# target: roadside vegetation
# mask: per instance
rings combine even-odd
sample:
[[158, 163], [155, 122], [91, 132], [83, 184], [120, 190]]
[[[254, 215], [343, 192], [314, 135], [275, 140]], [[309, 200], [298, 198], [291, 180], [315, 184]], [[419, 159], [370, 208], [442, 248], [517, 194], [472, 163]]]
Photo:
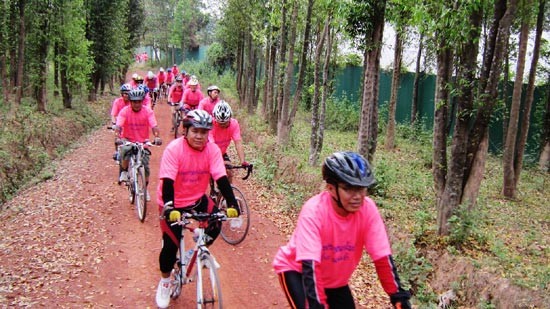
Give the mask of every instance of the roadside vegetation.
[[[420, 127], [399, 125], [397, 131], [394, 151], [378, 150], [374, 161], [377, 184], [371, 191], [387, 223], [401, 277], [414, 291], [415, 303], [423, 308], [436, 306], [439, 292], [432, 284], [437, 275], [437, 260], [443, 255], [467, 260], [477, 271], [490, 273], [497, 278], [507, 278], [511, 284], [528, 290], [535, 299], [542, 300], [549, 288], [550, 274], [548, 267], [550, 214], [548, 209], [550, 176], [533, 166], [526, 166], [519, 187], [518, 198], [511, 200], [502, 198], [500, 192], [502, 185], [502, 171], [501, 158], [497, 155], [490, 155], [477, 204], [471, 212], [460, 212], [464, 216], [453, 216], [453, 229], [447, 237], [437, 236], [437, 229], [433, 182], [431, 171], [432, 135]], [[304, 200], [322, 189], [319, 167], [308, 165], [308, 153], [302, 150], [309, 148], [310, 120], [307, 112], [300, 108], [287, 147], [279, 147], [265, 122], [257, 114], [249, 115], [235, 98], [234, 79], [228, 72], [220, 76], [203, 63], [187, 63], [185, 69], [200, 76], [202, 85], [216, 84], [222, 88], [222, 97], [231, 103], [242, 126], [249, 158], [255, 165], [255, 178], [263, 183], [261, 196], [277, 196], [278, 203], [271, 209], [278, 215], [273, 218], [284, 231], [289, 233]], [[53, 176], [49, 161], [63, 155], [81, 136], [105, 124], [110, 97], [91, 104], [79, 100], [73, 103], [73, 109], [64, 109], [61, 102], [52, 98], [48, 113], [41, 113], [23, 103], [14, 118], [4, 112], [0, 115], [3, 126], [0, 142], [2, 202], [13, 195], [19, 188]], [[334, 116], [343, 113], [353, 119], [358, 111], [348, 104], [331, 104], [327, 122], [332, 125], [325, 131], [325, 143], [321, 153], [321, 159], [338, 150], [355, 150], [356, 130]], [[452, 281], [457, 294], [456, 304], [470, 304], [477, 307], [490, 305], [480, 294], [476, 304], [469, 300], [468, 281], [463, 273], [447, 273], [447, 279]], [[366, 280], [362, 271], [369, 264], [366, 260], [353, 279], [360, 283]], [[356, 293], [373, 288], [359, 283], [356, 287]], [[368, 299], [359, 298], [360, 302], [368, 303]], [[380, 125], [379, 129], [383, 134], [385, 127]], [[381, 144], [385, 135], [379, 134]]]

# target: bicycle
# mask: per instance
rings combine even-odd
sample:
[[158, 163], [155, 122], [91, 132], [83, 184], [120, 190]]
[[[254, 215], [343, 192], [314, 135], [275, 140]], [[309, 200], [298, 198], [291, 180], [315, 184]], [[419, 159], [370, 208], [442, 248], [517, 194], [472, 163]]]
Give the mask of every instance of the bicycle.
[[[150, 151], [146, 148], [154, 145], [148, 141], [143, 143], [126, 141], [119, 146], [131, 146], [129, 163], [128, 168], [128, 180], [124, 181], [129, 193], [129, 200], [130, 204], [135, 204], [138, 218], [141, 222], [144, 222], [147, 211], [147, 205], [145, 168], [142, 161], [146, 151]], [[120, 155], [120, 148], [118, 152]], [[122, 161], [122, 158], [118, 159]]]
[[[196, 296], [197, 308], [223, 308], [222, 294], [220, 281], [217, 270], [219, 267], [212, 254], [205, 244], [212, 239], [205, 232], [205, 228], [211, 223], [218, 221], [224, 222], [227, 218], [224, 212], [218, 212], [210, 214], [206, 213], [198, 213], [191, 210], [190, 212], [182, 211], [182, 219], [170, 225], [178, 225], [182, 226], [180, 238], [180, 244], [175, 264], [171, 274], [171, 290], [170, 297], [175, 300], [181, 295], [182, 286], [194, 281], [196, 282]], [[193, 239], [195, 243], [194, 247], [187, 252], [185, 248], [184, 235], [185, 230], [189, 231], [194, 235]], [[163, 208], [161, 219], [164, 220], [169, 212], [174, 209], [169, 201]], [[192, 227], [190, 218], [198, 222], [198, 227]]]
[[153, 90], [149, 92], [149, 95], [151, 99], [151, 107], [153, 110], [156, 105], [159, 95], [159, 88], [154, 88]]
[[162, 83], [162, 85], [160, 87], [160, 92], [159, 96], [162, 102], [163, 98], [165, 100], [167, 100], [168, 96], [168, 88], [166, 84], [167, 83]]
[[[246, 237], [248, 233], [250, 225], [250, 210], [243, 194], [239, 188], [234, 185], [231, 185], [232, 188], [239, 207], [239, 217], [235, 218], [227, 218], [226, 222], [222, 223], [221, 235], [224, 241], [232, 245], [236, 245], [242, 242]], [[226, 212], [227, 208], [227, 203], [221, 193], [216, 187], [212, 178], [210, 181], [210, 195], [216, 206], [221, 211]], [[247, 171], [246, 176], [242, 177], [242, 181], [248, 179], [253, 170], [253, 165], [251, 164], [247, 166], [234, 165], [226, 164], [226, 169], [246, 169]]]
[[[178, 138], [178, 135], [180, 126], [183, 126], [183, 119], [186, 114], [188, 110], [184, 108], [178, 108], [174, 114], [172, 116], [172, 121], [173, 127], [172, 127], [174, 134], [174, 138]], [[176, 106], [176, 104], [170, 102], [170, 106]]]

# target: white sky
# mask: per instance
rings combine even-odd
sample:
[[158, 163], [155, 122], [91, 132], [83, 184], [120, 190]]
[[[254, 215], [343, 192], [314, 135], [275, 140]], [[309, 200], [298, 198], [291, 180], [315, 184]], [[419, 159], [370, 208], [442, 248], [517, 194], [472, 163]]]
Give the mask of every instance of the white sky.
[[[383, 46], [380, 63], [382, 68], [391, 70], [393, 62], [393, 47], [395, 43], [395, 32], [393, 28], [389, 23], [384, 26]], [[411, 72], [415, 72], [416, 58], [418, 50], [418, 38], [415, 38], [408, 41], [404, 47], [403, 54], [402, 66]], [[525, 65], [524, 78], [525, 82], [527, 82], [529, 72], [532, 59], [533, 48], [535, 32], [531, 30], [527, 50], [527, 56]], [[516, 64], [515, 59], [510, 59], [510, 69], [513, 73], [516, 69]], [[550, 41], [550, 32], [543, 32], [543, 38]], [[519, 34], [514, 34], [510, 37], [517, 42], [519, 41]], [[539, 57], [538, 66], [544, 65], [548, 66], [548, 63], [543, 63], [543, 59]], [[481, 63], [481, 51], [478, 58], [479, 63]], [[435, 67], [435, 63], [431, 65], [433, 70]], [[425, 57], [425, 51], [423, 51], [422, 57]], [[421, 66], [424, 59], [422, 59]]]

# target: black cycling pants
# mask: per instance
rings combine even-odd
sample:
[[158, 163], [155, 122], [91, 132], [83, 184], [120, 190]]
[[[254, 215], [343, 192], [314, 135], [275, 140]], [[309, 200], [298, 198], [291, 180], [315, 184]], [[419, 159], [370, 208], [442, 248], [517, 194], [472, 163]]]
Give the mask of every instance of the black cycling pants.
[[[170, 272], [172, 270], [177, 257], [178, 244], [174, 243], [171, 238], [167, 233], [163, 232], [162, 236], [163, 244], [159, 257], [159, 264], [161, 272], [166, 273]], [[205, 230], [205, 233], [213, 239], [206, 244], [208, 245], [212, 244], [221, 231], [221, 221], [217, 221], [214, 223], [209, 224]], [[193, 209], [199, 212], [208, 212], [209, 197], [204, 195], [193, 207], [184, 208], [187, 210]], [[175, 236], [179, 238], [182, 232], [182, 226], [178, 225], [170, 226], [171, 222], [167, 222], [170, 229]], [[214, 207], [213, 212], [217, 212], [220, 210], [216, 207]], [[164, 219], [168, 221], [168, 218]], [[178, 210], [182, 209], [175, 209]]]
[[[279, 281], [291, 308], [296, 309], [306, 309], [306, 298], [304, 288], [302, 281], [302, 274], [295, 271], [288, 271], [279, 274]], [[354, 300], [350, 289], [348, 285], [336, 288], [326, 288], [325, 293], [327, 297], [328, 308], [335, 309], [351, 309], [355, 308]]]

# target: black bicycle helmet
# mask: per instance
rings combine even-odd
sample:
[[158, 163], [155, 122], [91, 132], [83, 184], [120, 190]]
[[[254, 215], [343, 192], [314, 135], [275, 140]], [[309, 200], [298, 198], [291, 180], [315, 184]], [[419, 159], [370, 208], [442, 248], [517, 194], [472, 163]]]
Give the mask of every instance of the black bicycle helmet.
[[336, 152], [325, 159], [322, 169], [323, 178], [326, 182], [331, 184], [344, 183], [353, 186], [364, 187], [368, 187], [375, 183], [375, 178], [371, 167], [368, 161], [360, 154], [353, 152]]
[[210, 130], [211, 128], [212, 130], [212, 118], [208, 112], [204, 110], [199, 110], [195, 109], [188, 112], [185, 117], [183, 123], [184, 127], [188, 128], [188, 127], [192, 126], [196, 128], [201, 128]]
[[128, 95], [129, 95], [129, 100], [132, 101], [139, 101], [144, 99], [146, 94], [144, 90], [139, 88], [137, 88], [132, 90], [131, 90]]

